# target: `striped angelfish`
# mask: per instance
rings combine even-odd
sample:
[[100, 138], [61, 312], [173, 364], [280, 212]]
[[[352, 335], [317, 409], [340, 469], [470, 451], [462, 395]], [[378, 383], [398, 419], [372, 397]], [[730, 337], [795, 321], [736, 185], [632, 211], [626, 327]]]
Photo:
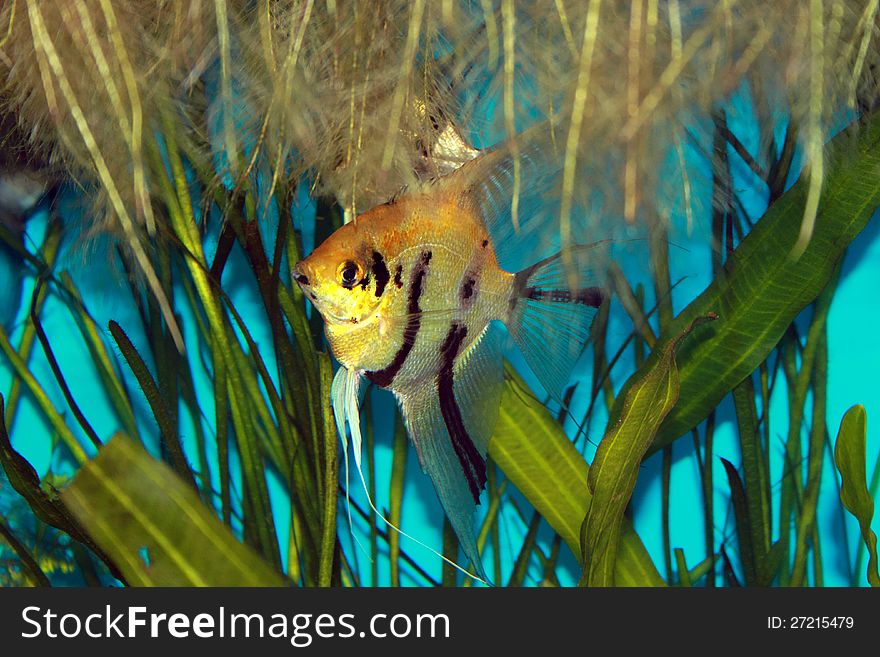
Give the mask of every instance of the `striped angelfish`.
[[[465, 555], [485, 580], [475, 538], [473, 511], [486, 484], [486, 449], [497, 417], [503, 380], [503, 361], [496, 320], [503, 322], [542, 385], [558, 399], [589, 334], [590, 322], [607, 294], [596, 283], [590, 266], [592, 246], [573, 247], [566, 259], [558, 252], [513, 274], [499, 266], [498, 255], [524, 235], [537, 244], [539, 235], [524, 222], [515, 227], [511, 215], [515, 156], [505, 147], [479, 156], [448, 176], [362, 214], [339, 229], [294, 268], [294, 279], [324, 319], [326, 335], [333, 353], [341, 366], [334, 380], [332, 398], [340, 434], [347, 445], [344, 429], [348, 420], [359, 468], [358, 387], [361, 377], [392, 392], [398, 399], [410, 438], [461, 543]], [[522, 172], [535, 164], [536, 149], [517, 149]], [[529, 203], [520, 203], [520, 215], [528, 219]]]

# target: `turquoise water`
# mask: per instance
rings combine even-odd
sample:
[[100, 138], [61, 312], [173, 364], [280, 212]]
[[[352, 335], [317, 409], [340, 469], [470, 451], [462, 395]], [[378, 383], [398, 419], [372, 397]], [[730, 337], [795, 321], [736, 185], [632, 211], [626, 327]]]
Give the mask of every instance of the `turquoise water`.
[[[880, 349], [876, 339], [880, 308], [873, 301], [880, 276], [880, 222], [875, 218], [848, 251], [828, 322], [829, 371], [827, 422], [832, 441], [844, 411], [856, 402], [866, 406], [868, 418], [868, 476], [880, 451], [880, 436], [875, 428], [880, 408], [880, 389], [873, 382], [880, 365]], [[145, 343], [130, 292], [105, 240], [90, 243], [86, 248], [68, 236], [61, 262], [71, 273], [98, 325], [105, 328], [111, 318], [120, 323], [143, 354]], [[76, 399], [100, 436], [108, 437], [119, 429], [93, 365], [66, 306], [50, 296], [42, 316], [61, 368], [72, 385]], [[702, 501], [698, 468], [689, 436], [674, 443], [670, 499], [670, 546], [682, 548], [691, 568], [705, 557]], [[848, 564], [860, 540], [856, 520], [841, 513], [832, 458], [825, 459], [819, 510], [826, 585], [849, 585]], [[673, 293], [674, 310], [678, 312], [712, 281], [708, 222], [698, 220], [689, 232], [682, 211], [672, 217], [671, 280], [682, 280]], [[716, 548], [721, 544], [736, 564], [736, 540], [726, 476], [719, 457], [740, 464], [735, 418], [729, 398], [718, 408], [713, 465], [715, 504], [713, 528]], [[420, 472], [414, 450], [409, 450], [402, 528], [437, 551], [441, 549], [442, 512], [428, 478]], [[633, 499], [635, 528], [664, 576], [661, 513], [661, 454], [644, 462]], [[14, 445], [43, 476], [49, 470], [72, 474], [71, 465], [52, 456], [50, 431], [31, 398], [25, 396], [11, 432]], [[246, 321], [257, 343], [268, 350], [272, 338], [250, 271], [239, 250], [234, 250], [223, 277], [224, 287]], [[371, 395], [376, 431], [376, 507], [387, 508], [391, 461], [392, 396], [380, 391]], [[508, 572], [517, 556], [531, 512], [527, 502], [509, 486], [509, 500], [502, 506], [499, 526], [503, 572]], [[24, 281], [17, 312], [15, 275], [20, 265], [7, 254], [0, 256], [0, 303], [10, 311], [3, 320], [11, 329], [14, 344], [19, 339], [33, 288], [32, 278]], [[776, 510], [788, 413], [785, 388], [779, 385], [770, 406], [772, 448], [771, 472]], [[339, 533], [364, 582], [369, 583], [368, 537], [367, 524], [354, 513], [352, 533], [348, 528], [346, 507], [340, 507]], [[757, 219], [766, 204], [766, 194], [743, 163], [731, 154], [735, 188], [750, 214]], [[587, 352], [575, 371], [579, 384], [565, 428], [572, 438], [589, 401], [591, 358]], [[286, 564], [290, 500], [276, 479], [269, 490], [282, 554]], [[648, 293], [647, 306], [652, 306], [650, 278], [643, 268], [646, 247], [636, 245], [620, 251], [620, 263], [633, 283], [643, 282]], [[42, 352], [37, 347], [31, 360], [32, 372], [44, 385], [57, 409], [67, 409]], [[304, 186], [295, 210], [306, 253], [313, 247], [314, 204], [309, 200]], [[612, 354], [630, 333], [630, 321], [614, 299], [607, 347]], [[440, 580], [440, 562], [429, 550], [403, 538], [402, 547], [436, 579]], [[605, 427], [604, 410], [597, 406], [587, 437], [577, 443], [589, 461]], [[26, 243], [33, 249], [41, 243], [48, 215], [42, 207], [27, 224]], [[75, 232], [83, 208], [69, 196], [61, 199], [58, 213]], [[141, 395], [133, 395], [140, 405], [141, 431], [154, 453], [158, 454], [156, 427], [143, 419], [150, 416]], [[633, 369], [632, 351], [628, 349], [611, 376], [618, 388]], [[560, 583], [573, 584], [579, 575], [575, 561], [564, 548]], [[214, 417], [209, 379], [195, 381], [206, 417]], [[348, 485], [353, 501], [367, 509], [367, 502], [354, 471]], [[267, 248], [271, 250], [277, 214], [268, 208], [264, 225]], [[184, 445], [191, 455], [195, 441], [187, 414], [181, 414]], [[13, 377], [5, 360], [0, 360], [0, 391], [8, 391]], [[216, 246], [217, 228], [214, 216], [205, 239], [209, 261]], [[184, 318], [186, 344], [195, 346], [197, 339], [194, 322]], [[425, 584], [424, 580], [404, 567], [404, 584]], [[708, 188], [694, 188], [695, 198], [707, 208]], [[536, 388], [519, 355], [512, 351], [510, 357]], [[378, 583], [388, 583], [387, 561], [378, 566]], [[731, 127], [749, 121], [745, 110], [731, 117]], [[536, 584], [541, 572], [534, 564], [526, 583]], [[551, 532], [544, 525], [540, 538], [546, 546]], [[83, 437], [71, 416], [66, 419], [76, 435]], [[802, 328], [809, 319], [809, 309], [797, 321]], [[490, 547], [483, 558], [488, 565], [493, 557]], [[190, 349], [190, 359], [197, 358], [197, 349]]]

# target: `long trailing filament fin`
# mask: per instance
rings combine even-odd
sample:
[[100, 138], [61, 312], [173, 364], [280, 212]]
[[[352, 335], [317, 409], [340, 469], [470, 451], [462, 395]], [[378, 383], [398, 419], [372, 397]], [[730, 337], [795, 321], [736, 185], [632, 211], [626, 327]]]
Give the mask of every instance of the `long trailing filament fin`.
[[338, 432], [343, 443], [346, 486], [346, 499], [352, 536], [357, 540], [353, 533], [348, 485], [349, 478], [348, 453], [348, 435], [346, 423], [351, 434], [351, 444], [354, 454], [355, 463], [370, 509], [389, 527], [408, 539], [425, 548], [438, 557], [467, 576], [483, 583], [488, 583], [483, 579], [470, 572], [423, 542], [404, 531], [385, 517], [383, 513], [377, 509], [371, 497], [363, 474], [361, 452], [362, 444], [360, 426], [358, 395], [360, 379], [360, 373], [341, 366], [335, 376], [331, 386], [331, 400]]

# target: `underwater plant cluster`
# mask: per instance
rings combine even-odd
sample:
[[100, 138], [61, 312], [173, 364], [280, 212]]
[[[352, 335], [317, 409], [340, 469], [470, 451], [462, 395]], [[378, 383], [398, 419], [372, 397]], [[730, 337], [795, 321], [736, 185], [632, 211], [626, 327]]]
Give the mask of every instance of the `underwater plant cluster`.
[[880, 585], [872, 511], [880, 482], [879, 442], [866, 420], [880, 410], [880, 399], [857, 372], [880, 364], [880, 352], [868, 329], [877, 314], [863, 306], [878, 272], [876, 207], [880, 206], [878, 87], [880, 4], [877, 0], [585, 0], [384, 0], [369, 3], [328, 0], [5, 0], [0, 9], [0, 431], [0, 585], [364, 585], [727, 586]]

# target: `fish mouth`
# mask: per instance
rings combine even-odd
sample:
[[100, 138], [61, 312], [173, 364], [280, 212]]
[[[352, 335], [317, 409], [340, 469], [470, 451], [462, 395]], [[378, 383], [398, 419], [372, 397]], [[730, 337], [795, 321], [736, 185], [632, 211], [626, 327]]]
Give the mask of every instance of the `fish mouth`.
[[294, 281], [304, 290], [311, 285], [308, 277], [303, 270], [303, 261], [299, 261], [294, 267], [292, 273]]
[[354, 323], [348, 315], [342, 314], [338, 314], [338, 310], [330, 303], [327, 300], [319, 298], [317, 294], [307, 285], [299, 285], [307, 297], [311, 300], [312, 304], [326, 323], [335, 324], [343, 324]]
[[300, 261], [292, 268], [292, 277], [294, 281], [305, 295], [317, 306], [318, 302], [317, 296], [313, 288], [310, 280], [305, 270], [304, 261]]
[[327, 323], [336, 324], [351, 324], [355, 325], [364, 323], [373, 317], [377, 313], [371, 312], [360, 316], [350, 315], [339, 315], [329, 309], [326, 304], [320, 304], [315, 300], [314, 305]]

